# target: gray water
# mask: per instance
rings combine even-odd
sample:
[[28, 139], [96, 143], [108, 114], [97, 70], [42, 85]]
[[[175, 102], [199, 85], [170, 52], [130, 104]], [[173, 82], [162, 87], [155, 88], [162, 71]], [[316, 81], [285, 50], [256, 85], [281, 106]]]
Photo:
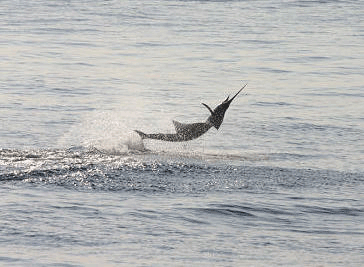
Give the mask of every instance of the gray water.
[[[19, 1], [0, 1], [0, 265], [7, 266], [360, 266], [364, 260], [364, 31], [364, 7], [361, 1], [80, 1]], [[247, 82], [247, 88], [231, 105], [219, 130], [212, 129], [199, 139], [184, 143], [168, 143], [152, 140], [141, 141], [133, 130], [174, 133], [172, 120], [183, 122], [203, 122], [210, 113], [200, 103], [206, 103], [213, 108]]]

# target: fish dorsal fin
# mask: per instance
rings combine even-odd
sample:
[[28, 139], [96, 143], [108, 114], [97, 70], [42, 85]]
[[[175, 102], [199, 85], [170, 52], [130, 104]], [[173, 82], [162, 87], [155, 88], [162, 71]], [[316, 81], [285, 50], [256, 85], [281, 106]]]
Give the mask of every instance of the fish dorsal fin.
[[183, 130], [186, 125], [177, 121], [173, 120], [173, 122], [175, 129], [177, 133], [183, 131]]
[[210, 111], [212, 115], [214, 114], [213, 110], [206, 104], [204, 103], [200, 103], [203, 105]]

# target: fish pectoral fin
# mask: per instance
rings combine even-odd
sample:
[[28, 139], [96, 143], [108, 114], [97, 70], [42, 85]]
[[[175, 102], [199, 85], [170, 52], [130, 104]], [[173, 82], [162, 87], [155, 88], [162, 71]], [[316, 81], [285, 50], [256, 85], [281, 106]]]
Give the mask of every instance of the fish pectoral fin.
[[200, 103], [203, 105], [210, 111], [212, 115], [214, 114], [213, 110], [206, 104], [204, 103]]

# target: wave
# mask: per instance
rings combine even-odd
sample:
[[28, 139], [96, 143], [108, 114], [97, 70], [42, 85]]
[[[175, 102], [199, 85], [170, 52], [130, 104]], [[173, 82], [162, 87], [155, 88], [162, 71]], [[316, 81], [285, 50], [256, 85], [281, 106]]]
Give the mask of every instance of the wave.
[[193, 208], [196, 212], [209, 214], [220, 215], [225, 216], [254, 217], [256, 218], [265, 216], [265, 219], [269, 215], [277, 217], [282, 216], [287, 216], [285, 217], [294, 216], [300, 214], [305, 214], [309, 213], [314, 214], [321, 214], [337, 216], [335, 215], [353, 216], [355, 217], [364, 215], [364, 208], [348, 207], [324, 207], [309, 205], [295, 205], [295, 209], [291, 211], [280, 207], [278, 205], [273, 207], [266, 204], [262, 205], [253, 205], [250, 203], [245, 203], [244, 205], [216, 204], [211, 204], [207, 207], [199, 208]]
[[[95, 148], [72, 148], [64, 150], [18, 150], [4, 149], [0, 150], [0, 183], [28, 183], [40, 185], [54, 185], [79, 190], [132, 191], [184, 193], [218, 192], [241, 191], [241, 190], [257, 192], [262, 191], [273, 191], [279, 188], [291, 189], [304, 188], [320, 188], [345, 185], [354, 186], [363, 182], [364, 174], [325, 170], [297, 169], [249, 165], [247, 160], [259, 161], [262, 156], [234, 155], [220, 154], [155, 152], [149, 151], [105, 152]], [[241, 162], [238, 164], [232, 164], [237, 158]]]

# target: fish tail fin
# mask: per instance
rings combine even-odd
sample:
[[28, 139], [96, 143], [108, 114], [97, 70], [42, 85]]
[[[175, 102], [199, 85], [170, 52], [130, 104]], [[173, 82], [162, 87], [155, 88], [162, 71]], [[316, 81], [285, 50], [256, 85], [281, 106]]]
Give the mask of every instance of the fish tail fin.
[[147, 134], [144, 133], [138, 130], [134, 130], [137, 134], [138, 132], [138, 134], [142, 139], [146, 139], [147, 138]]

